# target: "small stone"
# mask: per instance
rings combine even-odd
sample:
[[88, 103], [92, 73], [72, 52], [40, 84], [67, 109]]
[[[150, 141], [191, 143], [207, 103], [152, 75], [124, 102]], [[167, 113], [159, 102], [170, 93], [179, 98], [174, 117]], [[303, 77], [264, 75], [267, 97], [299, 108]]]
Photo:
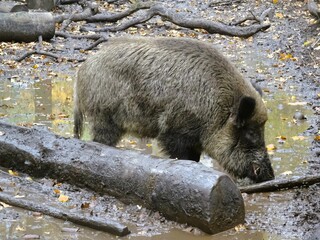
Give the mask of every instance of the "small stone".
[[293, 117], [294, 119], [299, 120], [303, 120], [307, 119], [304, 114], [298, 111], [296, 112], [295, 113]]

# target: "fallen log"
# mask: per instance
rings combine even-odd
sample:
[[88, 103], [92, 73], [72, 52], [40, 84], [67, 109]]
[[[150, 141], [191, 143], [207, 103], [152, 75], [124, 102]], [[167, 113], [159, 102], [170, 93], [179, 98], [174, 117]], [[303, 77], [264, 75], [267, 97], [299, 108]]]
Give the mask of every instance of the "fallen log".
[[54, 19], [51, 13], [37, 12], [18, 12], [14, 13], [0, 13], [0, 41], [8, 41], [29, 42], [37, 40], [39, 36], [42, 36], [44, 40], [49, 40], [54, 36], [55, 30], [55, 24]]
[[277, 179], [257, 184], [246, 186], [240, 187], [240, 191], [243, 193], [267, 192], [268, 192], [288, 189], [298, 187], [313, 185], [313, 184], [320, 183], [320, 175], [312, 175], [310, 176], [306, 176], [298, 177], [287, 179]]
[[240, 192], [231, 179], [226, 175], [211, 169], [199, 163], [185, 160], [172, 160], [154, 158], [135, 151], [122, 150], [103, 145], [98, 143], [86, 142], [76, 139], [68, 139], [53, 134], [46, 130], [35, 128], [31, 129], [0, 123], [0, 166], [16, 169], [37, 177], [47, 176], [82, 187], [86, 187], [103, 194], [107, 193], [117, 197], [126, 203], [140, 204], [150, 209], [160, 212], [169, 219], [188, 224], [199, 228], [205, 232], [212, 234], [231, 228], [244, 221], [244, 203]]

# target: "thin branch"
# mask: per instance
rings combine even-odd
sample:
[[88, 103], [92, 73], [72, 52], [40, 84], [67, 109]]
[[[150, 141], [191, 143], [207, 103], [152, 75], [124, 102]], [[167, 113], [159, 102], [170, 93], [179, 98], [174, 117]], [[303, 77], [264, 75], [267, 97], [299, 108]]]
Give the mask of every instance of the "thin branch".
[[112, 14], [108, 14], [108, 15], [103, 13], [92, 16], [85, 19], [88, 22], [115, 22], [128, 16], [139, 10], [144, 9], [148, 9], [154, 4], [151, 2], [142, 2], [138, 1], [138, 2], [134, 4], [127, 10], [123, 12]]
[[107, 39], [108, 38], [102, 37], [99, 39], [91, 45], [88, 47], [84, 49], [84, 50], [88, 51], [86, 50], [91, 50], [96, 47], [100, 44], [104, 42], [106, 42], [109, 40]]
[[242, 193], [268, 192], [275, 191], [292, 188], [296, 187], [307, 186], [318, 183], [320, 183], [320, 175], [313, 175], [309, 176], [306, 176], [294, 178], [286, 179], [276, 179], [274, 180], [261, 183], [242, 187], [239, 188]]
[[119, 236], [124, 236], [130, 233], [128, 227], [118, 222], [112, 220], [99, 218], [94, 216], [89, 217], [83, 216], [78, 215], [67, 211], [63, 211], [57, 208], [51, 207], [46, 205], [46, 202], [42, 205], [36, 204], [29, 200], [20, 198], [15, 198], [6, 193], [0, 192], [0, 201], [8, 204], [14, 206], [18, 207], [32, 211], [38, 212], [57, 218], [69, 221], [80, 225], [89, 227], [98, 230], [103, 231]]
[[22, 56], [16, 59], [17, 62], [20, 62], [26, 58], [34, 54], [43, 55], [45, 55], [51, 57], [55, 59], [59, 59], [59, 56], [55, 54], [49, 52], [38, 50], [34, 50], [26, 53]]

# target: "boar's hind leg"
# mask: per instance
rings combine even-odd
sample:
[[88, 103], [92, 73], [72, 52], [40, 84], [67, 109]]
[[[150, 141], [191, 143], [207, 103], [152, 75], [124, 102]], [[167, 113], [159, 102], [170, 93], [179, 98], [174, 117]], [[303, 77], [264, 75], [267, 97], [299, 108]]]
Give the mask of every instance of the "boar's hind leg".
[[93, 139], [93, 141], [105, 144], [110, 146], [114, 146], [118, 143], [121, 138], [123, 134], [123, 130], [112, 120], [109, 118], [95, 118], [92, 124], [92, 128], [91, 128]]
[[175, 159], [179, 159], [192, 160], [198, 162], [199, 162], [201, 153], [201, 148], [196, 146], [198, 145], [194, 142], [192, 138], [188, 138], [185, 136], [180, 136], [175, 134], [165, 133], [166, 134], [162, 134], [157, 138], [167, 154], [169, 154], [170, 158]]

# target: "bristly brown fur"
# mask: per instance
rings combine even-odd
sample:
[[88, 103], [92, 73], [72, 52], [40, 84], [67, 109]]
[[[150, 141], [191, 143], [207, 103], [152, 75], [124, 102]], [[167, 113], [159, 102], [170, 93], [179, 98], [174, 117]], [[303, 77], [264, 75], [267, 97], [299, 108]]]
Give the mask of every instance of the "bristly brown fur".
[[[164, 149], [172, 158], [187, 159], [199, 161], [202, 150], [220, 162], [232, 175], [242, 178], [249, 177], [255, 181], [263, 181], [273, 178], [273, 171], [265, 149], [263, 130], [264, 124], [267, 119], [267, 112], [260, 95], [250, 82], [243, 78], [230, 62], [212, 46], [201, 41], [179, 38], [129, 38], [124, 37], [111, 39], [102, 50], [87, 59], [80, 68], [75, 86], [75, 136], [81, 137], [83, 119], [84, 115], [91, 124], [92, 140], [114, 146], [125, 133], [130, 133], [143, 137], [157, 138]], [[251, 142], [247, 147], [245, 138], [240, 137], [246, 135], [250, 129], [255, 129], [254, 139], [258, 144]], [[260, 166], [259, 177], [253, 170], [253, 163]], [[240, 99], [246, 99], [253, 107], [246, 109], [247, 104]], [[241, 127], [235, 123], [235, 119], [241, 122]]]

